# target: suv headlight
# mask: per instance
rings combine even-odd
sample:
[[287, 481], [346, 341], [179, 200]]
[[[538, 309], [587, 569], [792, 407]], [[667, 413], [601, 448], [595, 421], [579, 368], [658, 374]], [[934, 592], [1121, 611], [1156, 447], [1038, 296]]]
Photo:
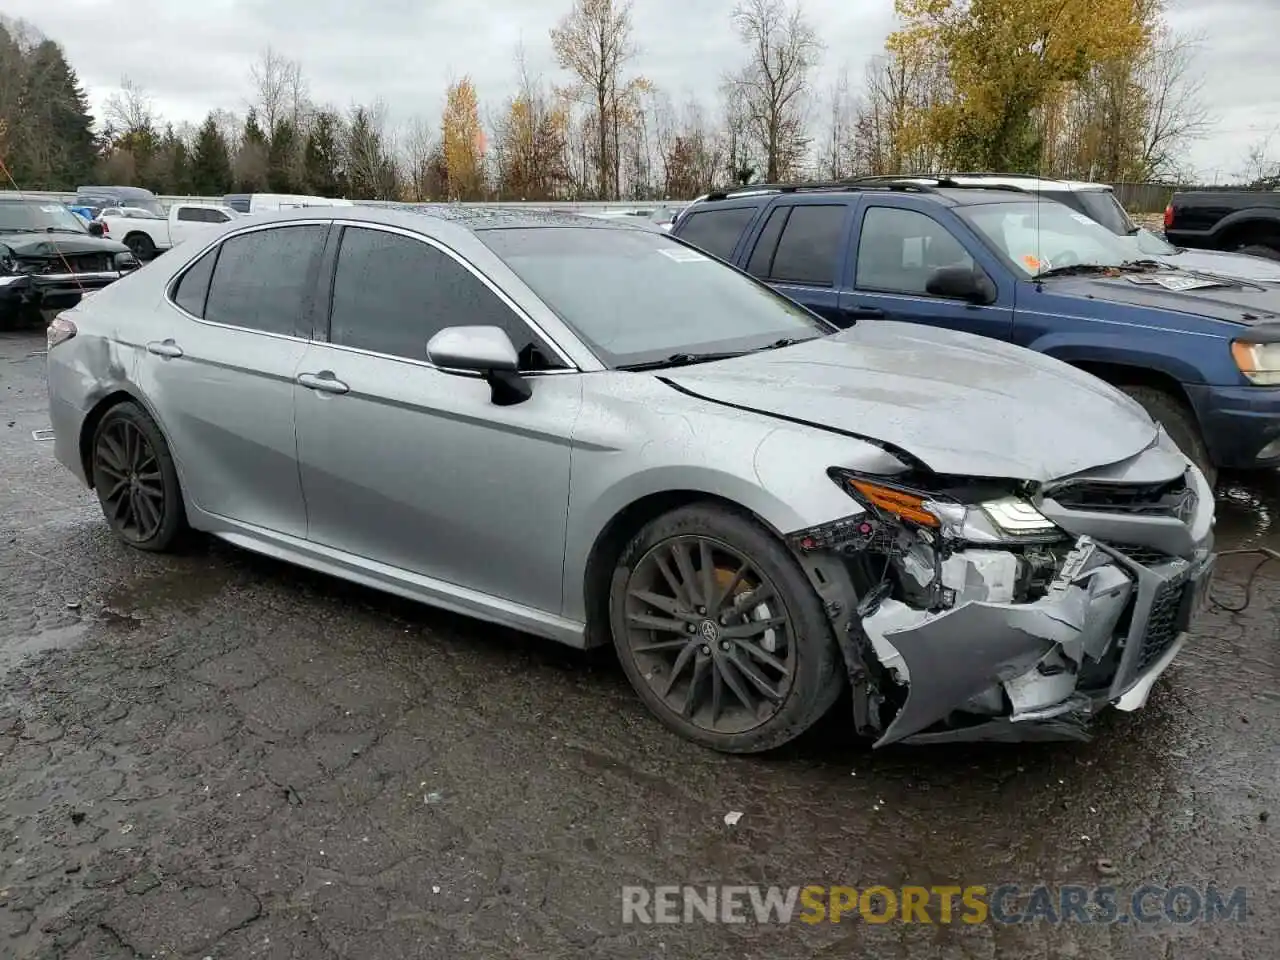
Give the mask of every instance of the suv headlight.
[[1280, 343], [1256, 343], [1237, 340], [1232, 342], [1231, 348], [1232, 356], [1241, 373], [1254, 385], [1280, 385]]
[[887, 516], [912, 526], [934, 530], [947, 537], [974, 543], [1051, 542], [1063, 538], [1064, 532], [1023, 497], [1007, 494], [965, 502], [950, 495], [910, 489], [836, 468], [830, 471], [833, 480], [856, 500], [883, 518]]

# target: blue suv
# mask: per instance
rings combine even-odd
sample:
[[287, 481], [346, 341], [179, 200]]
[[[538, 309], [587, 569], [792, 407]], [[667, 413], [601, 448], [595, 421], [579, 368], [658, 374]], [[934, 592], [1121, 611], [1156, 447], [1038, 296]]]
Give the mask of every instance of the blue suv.
[[995, 186], [962, 185], [944, 179], [931, 186], [904, 181], [803, 185], [761, 185], [708, 194], [684, 209], [671, 234], [757, 277], [841, 327], [882, 318], [931, 324], [1004, 340], [1051, 355], [1115, 385], [1136, 399], [1213, 481], [1218, 468], [1258, 468], [1280, 465], [1280, 287], [1173, 269], [1155, 261], [1135, 260], [1133, 248], [1085, 215], [1054, 201]]

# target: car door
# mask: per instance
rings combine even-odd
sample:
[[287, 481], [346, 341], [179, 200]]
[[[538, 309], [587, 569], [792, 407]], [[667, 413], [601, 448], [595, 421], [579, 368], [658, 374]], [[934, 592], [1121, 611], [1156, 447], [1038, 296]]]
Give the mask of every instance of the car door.
[[[308, 538], [324, 546], [547, 612], [560, 612], [570, 464], [569, 438], [581, 404], [581, 379], [494, 288], [456, 254], [420, 236], [388, 228], [347, 225], [337, 239], [328, 324], [308, 350], [300, 368], [296, 396], [300, 472], [308, 510]], [[484, 380], [441, 370], [426, 361], [426, 343], [440, 328], [467, 325], [496, 325], [507, 329], [533, 387], [532, 398], [512, 406], [496, 406]]]
[[138, 376], [143, 389], [161, 414], [187, 494], [202, 512], [301, 538], [306, 535], [306, 517], [298, 475], [294, 429], [294, 379], [305, 348], [327, 224], [303, 223], [255, 229], [231, 235], [189, 265], [167, 292], [168, 322], [151, 332]]
[[[849, 321], [881, 318], [923, 323], [1009, 341], [1013, 331], [1014, 284], [1001, 272], [990, 268], [986, 255], [973, 255], [978, 244], [967, 245], [956, 233], [930, 213], [868, 198], [857, 218], [852, 257], [846, 263], [846, 286], [840, 297], [841, 314]], [[930, 277], [939, 267], [958, 266], [981, 271], [994, 283], [997, 293], [994, 304], [978, 304], [932, 295], [926, 289]]]
[[847, 240], [850, 205], [842, 200], [828, 197], [781, 202], [772, 207], [757, 235], [746, 262], [747, 271], [786, 295], [840, 326], [849, 326], [842, 316], [838, 283]]

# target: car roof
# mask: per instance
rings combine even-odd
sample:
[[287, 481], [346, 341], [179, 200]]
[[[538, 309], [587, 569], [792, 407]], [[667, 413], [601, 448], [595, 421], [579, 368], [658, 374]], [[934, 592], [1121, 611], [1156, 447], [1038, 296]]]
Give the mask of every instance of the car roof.
[[868, 177], [828, 182], [756, 184], [713, 191], [699, 198], [685, 208], [683, 216], [695, 214], [699, 208], [709, 204], [750, 202], [767, 203], [779, 196], [788, 195], [846, 196], [865, 193], [905, 193], [916, 194], [947, 206], [959, 206], [1024, 201], [1028, 191], [1020, 186], [992, 182], [982, 179], [966, 182], [948, 177]]
[[472, 232], [535, 227], [572, 227], [609, 230], [625, 230], [651, 233], [644, 224], [621, 218], [604, 219], [559, 211], [522, 209], [507, 207], [477, 207], [452, 204], [390, 204], [358, 205], [347, 207], [310, 207], [271, 212], [257, 215], [254, 224], [324, 219], [358, 221], [402, 227], [420, 232], [447, 225]]

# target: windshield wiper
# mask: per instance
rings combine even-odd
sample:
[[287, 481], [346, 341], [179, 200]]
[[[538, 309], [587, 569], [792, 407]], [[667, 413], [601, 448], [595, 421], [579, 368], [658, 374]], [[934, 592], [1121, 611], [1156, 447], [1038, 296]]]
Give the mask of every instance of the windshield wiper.
[[760, 352], [782, 348], [806, 342], [817, 338], [808, 337], [803, 338], [782, 338], [753, 350], [750, 352]]
[[745, 351], [734, 351], [732, 352], [681, 353], [673, 354], [663, 359], [620, 365], [615, 369], [626, 371], [638, 371], [683, 366], [701, 363], [734, 358], [744, 355]]
[[1111, 272], [1115, 271], [1128, 272], [1143, 272], [1153, 269], [1166, 269], [1167, 265], [1153, 259], [1130, 260], [1119, 264], [1106, 264], [1086, 263], [1068, 264], [1042, 271], [1032, 276], [1032, 280], [1039, 281], [1047, 278]]

